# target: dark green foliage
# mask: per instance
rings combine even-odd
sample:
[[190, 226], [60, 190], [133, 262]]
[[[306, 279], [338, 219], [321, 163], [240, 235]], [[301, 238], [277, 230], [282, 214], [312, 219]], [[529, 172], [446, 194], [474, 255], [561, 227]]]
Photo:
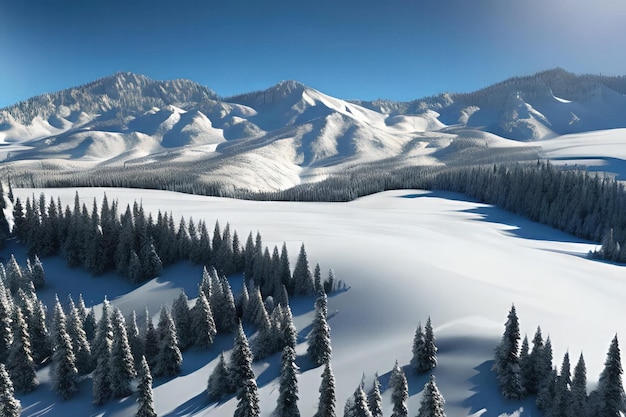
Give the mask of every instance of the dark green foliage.
[[281, 360], [281, 368], [279, 380], [279, 393], [275, 415], [278, 417], [298, 417], [300, 414], [297, 403], [298, 397], [297, 372], [298, 368], [295, 362], [296, 356], [295, 351], [291, 346], [286, 346], [283, 350]]
[[160, 376], [171, 377], [177, 375], [180, 371], [183, 359], [178, 344], [178, 339], [176, 329], [170, 313], [167, 308], [162, 306], [157, 330], [159, 349], [157, 360], [154, 369], [154, 376]]
[[586, 373], [586, 367], [582, 352], [575, 368], [571, 386], [571, 401], [568, 407], [568, 417], [585, 417], [587, 409], [587, 391], [586, 386], [587, 382]]
[[207, 387], [207, 394], [210, 401], [220, 401], [236, 391], [235, 390], [232, 384], [229, 367], [226, 362], [223, 352], [222, 352], [219, 357], [218, 363], [217, 364], [208, 380]]
[[233, 417], [258, 417], [260, 413], [258, 390], [256, 383], [254, 379], [248, 379], [244, 381], [237, 393], [238, 404]]
[[302, 244], [293, 272], [294, 290], [294, 295], [309, 295], [314, 293], [314, 282], [311, 273], [304, 244]]
[[135, 417], [158, 417], [154, 409], [154, 404], [152, 384], [152, 377], [150, 371], [150, 369], [144, 356], [142, 356], [139, 371], [139, 383], [137, 389], [138, 393], [137, 396], [138, 410]]
[[520, 336], [518, 319], [516, 313], [515, 306], [512, 306], [508, 316], [502, 340], [496, 349], [495, 361], [493, 367], [497, 377], [500, 390], [505, 397], [512, 399], [520, 399], [524, 394], [524, 389], [521, 383], [521, 370], [519, 360], [519, 342]]
[[617, 334], [612, 341], [608, 351], [604, 369], [601, 373], [597, 389], [597, 396], [598, 400], [593, 414], [598, 417], [615, 417], [626, 411], [625, 396], [622, 381], [622, 374], [621, 357]]
[[23, 316], [21, 308], [15, 308], [12, 316], [13, 326], [13, 341], [7, 362], [7, 369], [12, 380], [14, 389], [18, 392], [29, 392], [36, 388], [38, 384], [35, 368], [35, 364], [32, 357], [30, 339], [28, 328]]

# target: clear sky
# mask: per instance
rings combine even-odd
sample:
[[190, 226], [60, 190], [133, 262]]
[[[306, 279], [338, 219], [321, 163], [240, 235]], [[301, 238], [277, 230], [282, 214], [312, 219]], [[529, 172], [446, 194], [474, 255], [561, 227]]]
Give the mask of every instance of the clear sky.
[[83, 84], [119, 71], [131, 71], [157, 79], [187, 78], [207, 86], [223, 96], [267, 88], [283, 79], [295, 79], [328, 94], [342, 98], [409, 100], [443, 92], [463, 92], [472, 91], [515, 75], [526, 75], [558, 66], [575, 73], [600, 73], [610, 75], [626, 75], [626, 0], [620, 0], [297, 0], [0, 0], [0, 108], [38, 94]]

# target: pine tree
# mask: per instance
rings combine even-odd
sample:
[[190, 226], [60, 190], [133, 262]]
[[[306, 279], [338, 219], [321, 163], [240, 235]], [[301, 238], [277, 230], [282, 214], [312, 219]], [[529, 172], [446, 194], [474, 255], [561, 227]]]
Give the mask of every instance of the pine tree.
[[146, 322], [144, 336], [143, 335], [144, 354], [146, 357], [149, 365], [152, 372], [154, 372], [156, 365], [158, 357], [159, 351], [159, 342], [157, 333], [154, 327], [152, 318], [149, 313], [147, 307], [145, 311]]
[[568, 417], [585, 417], [587, 409], [587, 392], [586, 387], [587, 383], [586, 372], [586, 366], [582, 352], [575, 368], [571, 386], [571, 401], [568, 408]]
[[199, 294], [195, 304], [191, 312], [191, 334], [193, 338], [193, 345], [199, 349], [209, 349], [212, 345], [217, 332], [211, 308], [203, 291], [199, 291]]
[[431, 375], [430, 380], [425, 385], [419, 410], [418, 417], [445, 417], [444, 406], [445, 401], [438, 389], [435, 382], [435, 377]]
[[258, 417], [260, 413], [258, 390], [256, 383], [254, 379], [248, 379], [244, 381], [237, 393], [237, 398], [239, 401], [236, 409], [234, 413], [234, 417]]
[[131, 384], [132, 379], [136, 376], [134, 361], [126, 332], [125, 321], [121, 312], [119, 309], [115, 309], [111, 319], [113, 330], [113, 341], [109, 363], [109, 368], [112, 394], [113, 398], [123, 398], [128, 396], [132, 393]]
[[0, 362], [5, 363], [10, 351], [13, 338], [11, 322], [11, 312], [13, 308], [10, 296], [7, 292], [8, 290], [3, 283], [0, 279]]
[[551, 412], [554, 402], [555, 395], [556, 389], [556, 382], [558, 377], [556, 368], [553, 368], [548, 375], [544, 380], [541, 385], [541, 387], [537, 395], [536, 403], [539, 409], [547, 413]]
[[321, 377], [322, 379], [319, 390], [320, 396], [318, 406], [318, 410], [314, 417], [336, 417], [335, 410], [336, 397], [335, 390], [335, 378], [330, 364], [328, 361], [325, 365], [324, 370]]
[[142, 274], [145, 279], [151, 279], [156, 277], [160, 275], [162, 271], [163, 266], [161, 260], [158, 255], [154, 246], [152, 239], [151, 238], [146, 242], [145, 242], [141, 249], [141, 254], [140, 258], [143, 274]]
[[72, 341], [72, 344], [76, 359], [76, 367], [79, 374], [87, 374], [91, 372], [94, 367], [91, 349], [84, 330], [83, 321], [80, 316], [78, 308], [74, 305], [73, 300], [69, 296], [68, 305], [68, 318], [67, 323], [68, 333]]
[[408, 400], [408, 385], [405, 374], [399, 366], [397, 361], [396, 361], [390, 377], [389, 386], [392, 390], [391, 398], [393, 406], [393, 410], [392, 417], [408, 417], [408, 410], [405, 402]]
[[547, 377], [546, 373], [550, 374], [552, 367], [551, 362], [546, 370], [542, 363], [542, 357], [544, 350], [544, 343], [540, 327], [538, 327], [533, 338], [533, 347], [530, 353], [527, 361], [522, 369], [522, 378], [524, 382], [524, 387], [528, 395], [537, 394], [541, 386], [541, 381]]
[[299, 295], [309, 295], [314, 293], [314, 284], [310, 269], [304, 244], [302, 244], [296, 263], [293, 274], [294, 288], [294, 294]]
[[373, 417], [383, 417], [382, 405], [382, 401], [381, 388], [378, 373], [375, 373], [372, 389], [368, 396], [368, 402], [369, 408]]
[[417, 362], [418, 366], [417, 369], [418, 373], [425, 373], [435, 368], [437, 364], [437, 360], [436, 356], [437, 348], [435, 344], [435, 338], [430, 317], [428, 317], [424, 330], [423, 344], [421, 344], [421, 349], [417, 350], [418, 357]]
[[556, 381], [553, 402], [550, 414], [551, 417], [567, 417], [567, 413], [571, 399], [571, 393], [570, 389], [571, 383], [571, 376], [570, 369], [569, 354], [566, 352], [563, 359], [560, 375], [558, 376]]
[[230, 371], [225, 359], [223, 351], [219, 357], [218, 362], [207, 382], [207, 394], [210, 401], [220, 401], [230, 394], [235, 393], [231, 382]]
[[622, 382], [622, 371], [620, 350], [617, 335], [612, 340], [608, 351], [604, 369], [601, 373], [597, 389], [598, 400], [598, 407], [594, 414], [598, 417], [617, 417], [622, 413], [626, 412], [626, 407], [624, 399], [624, 392]]
[[137, 401], [139, 405], [136, 417], [158, 417], [154, 409], [154, 404], [152, 384], [152, 378], [149, 367], [147, 363], [146, 358], [142, 356], [140, 365], [138, 390]]
[[529, 344], [527, 336], [525, 335], [522, 341], [519, 358], [521, 377], [521, 384], [524, 389], [525, 394], [529, 394], [526, 388], [533, 377], [530, 372], [531, 372], [530, 359]]
[[281, 250], [280, 260], [279, 271], [278, 270], [279, 279], [282, 284], [287, 290], [288, 294], [293, 294], [294, 288], [290, 267], [289, 258], [287, 250], [286, 244], [284, 241]]
[[29, 392], [36, 388], [38, 383], [35, 367], [31, 352], [30, 338], [28, 328], [23, 316], [20, 307], [15, 307], [12, 318], [13, 330], [13, 341], [7, 362], [7, 368], [15, 390], [19, 392]]
[[189, 306], [189, 300], [183, 289], [172, 305], [172, 318], [173, 318], [179, 340], [179, 346], [182, 351], [186, 350], [193, 342], [193, 338], [191, 330], [192, 321]]
[[97, 324], [97, 329], [95, 338], [92, 347], [92, 354], [96, 362], [96, 367], [93, 373], [93, 380], [92, 397], [94, 405], [102, 405], [111, 399], [113, 395], [109, 365], [113, 343], [113, 328], [111, 320], [111, 307], [109, 301], [105, 298], [102, 305], [102, 314]]
[[35, 255], [32, 265], [32, 273], [31, 278], [33, 285], [34, 283], [35, 288], [39, 289], [45, 286], [46, 279], [45, 278], [45, 273], [43, 265], [37, 255]]
[[360, 384], [354, 393], [353, 398], [353, 402], [351, 412], [351, 416], [356, 417], [372, 417], [372, 414], [368, 404], [367, 397], [363, 389], [362, 383]]
[[279, 382], [279, 395], [277, 401], [277, 406], [275, 414], [278, 417], [294, 417], [301, 416], [297, 405], [298, 397], [297, 372], [298, 368], [295, 362], [296, 356], [295, 350], [289, 346], [285, 346], [282, 353], [281, 362], [281, 368]]
[[252, 370], [252, 362], [253, 358], [247, 338], [240, 323], [239, 322], [231, 356], [230, 367], [232, 385], [237, 392], [243, 387], [245, 382], [249, 380], [254, 380], [255, 376]]
[[50, 344], [50, 338], [46, 323], [46, 308], [41, 300], [38, 299], [34, 307], [34, 312], [28, 323], [30, 332], [30, 336], [33, 358], [36, 364], [40, 364], [50, 357], [52, 353], [52, 348]]
[[157, 331], [159, 342], [159, 351], [154, 371], [155, 376], [162, 376], [169, 377], [177, 375], [180, 371], [183, 359], [178, 344], [178, 339], [175, 326], [168, 308], [162, 307], [161, 310]]
[[523, 388], [521, 384], [521, 373], [518, 354], [520, 334], [518, 320], [514, 306], [512, 306], [508, 316], [508, 319], [505, 325], [505, 331], [502, 340], [496, 349], [496, 355], [493, 369], [496, 373], [500, 390], [506, 398], [515, 399], [520, 399], [523, 395]]
[[78, 372], [75, 366], [76, 359], [73, 352], [72, 343], [66, 329], [66, 321], [65, 316], [57, 298], [55, 307], [54, 328], [54, 351], [52, 359], [52, 365], [50, 369], [53, 390], [64, 400], [71, 398], [77, 390], [77, 378]]
[[144, 279], [144, 274], [142, 269], [141, 262], [137, 254], [133, 249], [129, 253], [127, 271], [127, 275], [131, 282], [136, 283], [141, 283]]
[[144, 350], [143, 341], [140, 335], [136, 320], [136, 312], [133, 310], [129, 319], [126, 323], [126, 331], [128, 339], [129, 346], [130, 346], [132, 355], [135, 359], [135, 363], [139, 370], [141, 365], [140, 361], [144, 354]]
[[315, 365], [321, 365], [330, 361], [331, 353], [331, 345], [330, 328], [327, 322], [327, 295], [322, 291], [320, 291], [316, 303], [315, 302], [316, 312], [312, 325], [312, 329], [308, 339], [308, 345], [307, 352]]
[[13, 385], [4, 364], [0, 362], [0, 415], [4, 417], [19, 417], [21, 414], [21, 406], [20, 401], [15, 398]]

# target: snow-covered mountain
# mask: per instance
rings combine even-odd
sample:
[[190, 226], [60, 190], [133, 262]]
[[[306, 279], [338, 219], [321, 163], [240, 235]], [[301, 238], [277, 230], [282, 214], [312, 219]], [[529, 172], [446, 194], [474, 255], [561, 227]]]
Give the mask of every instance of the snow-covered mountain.
[[[0, 110], [0, 153], [6, 169], [25, 172], [54, 169], [62, 171], [128, 169], [130, 174], [175, 166], [180, 175], [191, 176], [200, 183], [254, 190], [284, 189], [308, 181], [316, 181], [361, 164], [393, 161], [393, 166], [455, 164], [482, 161], [537, 159], [539, 149], [533, 140], [552, 138], [563, 134], [626, 127], [626, 77], [576, 76], [561, 70], [552, 70], [531, 76], [514, 78], [470, 94], [446, 94], [406, 103], [384, 101], [366, 102], [346, 101], [329, 96], [295, 81], [284, 81], [264, 91], [223, 98], [207, 88], [188, 80], [156, 81], [130, 73], [118, 73], [83, 86], [37, 97]], [[511, 148], [511, 152], [502, 152], [502, 148]]]

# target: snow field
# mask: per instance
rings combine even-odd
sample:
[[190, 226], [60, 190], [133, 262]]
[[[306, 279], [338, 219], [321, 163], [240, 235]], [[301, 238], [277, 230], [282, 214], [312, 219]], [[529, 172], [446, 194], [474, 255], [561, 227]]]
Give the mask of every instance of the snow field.
[[[120, 210], [137, 199], [154, 217], [159, 209], [170, 212], [176, 218], [204, 219], [211, 226], [217, 218], [223, 227], [228, 221], [244, 242], [249, 231], [260, 231], [265, 246], [287, 244], [293, 268], [300, 244], [305, 242], [311, 269], [319, 261], [324, 275], [332, 267], [337, 278], [347, 283], [347, 290], [330, 295], [328, 305], [333, 351], [332, 365], [337, 383], [337, 412], [341, 416], [345, 401], [354, 391], [364, 374], [369, 389], [374, 373], [379, 372], [383, 391], [396, 358], [407, 373], [410, 396], [408, 403], [410, 416], [417, 412], [421, 391], [428, 377], [412, 375], [408, 367], [415, 326], [431, 316], [439, 349], [439, 365], [434, 372], [449, 416], [470, 416], [495, 417], [520, 411], [520, 416], [538, 415], [531, 401], [506, 401], [499, 396], [490, 364], [512, 302], [516, 305], [522, 333], [532, 338], [537, 325], [553, 340], [554, 364], [559, 365], [566, 350], [573, 359], [584, 351], [590, 387], [594, 385], [603, 366], [609, 343], [615, 333], [626, 336], [626, 324], [621, 320], [626, 283], [622, 266], [588, 260], [586, 254], [597, 246], [454, 193], [401, 190], [377, 194], [346, 203], [255, 202], [187, 195], [163, 191], [91, 188], [78, 190], [82, 201], [100, 200], [105, 191], [109, 200], [118, 199]], [[82, 271], [63, 269], [63, 260], [43, 259], [50, 287], [45, 296], [85, 293], [86, 303], [99, 303], [105, 294], [126, 313], [135, 308], [139, 313], [147, 303], [155, 316], [161, 303], [170, 303], [182, 287], [193, 299], [202, 269], [181, 264], [166, 270], [162, 276], [137, 288], [122, 279], [111, 276], [92, 278]], [[236, 406], [236, 398], [219, 405], [208, 404], [203, 391], [220, 351], [232, 348], [232, 336], [220, 336], [211, 352], [185, 352], [182, 375], [170, 381], [155, 380], [155, 402], [159, 416], [231, 416]], [[92, 416], [130, 416], [135, 410], [134, 396], [99, 408], [91, 405], [90, 381], [84, 382], [79, 395], [68, 402], [60, 402], [45, 384], [47, 369], [41, 370], [43, 384], [34, 393], [20, 397], [27, 416], [62, 416], [79, 409]], [[303, 417], [315, 414], [322, 367], [310, 369], [304, 337], [313, 317], [313, 297], [292, 299], [295, 324], [302, 342], [298, 347], [300, 410]], [[269, 416], [274, 409], [278, 391], [279, 354], [254, 365], [260, 389], [262, 416]], [[76, 189], [47, 189], [45, 193], [71, 205]], [[385, 415], [391, 414], [390, 391], [382, 392]], [[24, 199], [43, 190], [15, 189], [15, 194]], [[235, 276], [232, 287], [238, 291]]]

